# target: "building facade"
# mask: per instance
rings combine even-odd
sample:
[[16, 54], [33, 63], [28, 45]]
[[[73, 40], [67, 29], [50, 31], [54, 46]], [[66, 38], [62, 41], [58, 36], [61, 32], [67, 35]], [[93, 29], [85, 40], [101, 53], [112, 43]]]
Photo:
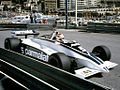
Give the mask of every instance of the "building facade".
[[[65, 11], [66, 0], [29, 0], [27, 1], [29, 5], [30, 7], [31, 5], [31, 9], [34, 9], [35, 7], [39, 7], [38, 9], [39, 11], [48, 12], [61, 11]], [[93, 8], [94, 11], [94, 8], [102, 8], [104, 9], [98, 11], [103, 11], [103, 12], [107, 10], [103, 8], [107, 8], [111, 7], [115, 6], [113, 7], [119, 6], [120, 8], [120, 0], [77, 0], [77, 6], [78, 10], [84, 9], [88, 9]], [[75, 5], [76, 0], [67, 0], [68, 2], [67, 1], [68, 10], [75, 10], [75, 7], [76, 3]], [[39, 5], [38, 3], [39, 1]]]
[[[66, 0], [27, 0], [28, 1], [24, 3], [26, 3], [26, 7], [30, 7], [31, 10], [44, 11], [56, 11], [65, 10]], [[117, 7], [120, 7], [120, 0], [77, 0], [77, 6], [78, 10], [82, 9], [95, 8], [104, 8], [115, 7], [113, 8]], [[76, 3], [75, 5], [76, 0], [67, 0], [68, 1], [67, 6], [68, 6], [68, 10], [75, 10], [75, 7]], [[12, 0], [0, 0], [0, 5], [3, 7], [4, 4], [7, 4], [8, 6], [12, 5]]]
[[120, 7], [120, 0], [100, 0], [101, 5], [103, 6], [107, 5], [107, 7]]
[[[99, 4], [99, 0], [77, 0], [77, 8], [80, 9], [91, 7], [97, 7]], [[76, 0], [68, 0], [68, 9], [70, 10], [74, 10], [75, 8], [75, 4]], [[60, 8], [63, 9], [65, 8], [65, 0], [60, 0]]]
[[57, 10], [57, 0], [44, 0], [45, 4], [45, 10], [51, 11], [56, 10]]

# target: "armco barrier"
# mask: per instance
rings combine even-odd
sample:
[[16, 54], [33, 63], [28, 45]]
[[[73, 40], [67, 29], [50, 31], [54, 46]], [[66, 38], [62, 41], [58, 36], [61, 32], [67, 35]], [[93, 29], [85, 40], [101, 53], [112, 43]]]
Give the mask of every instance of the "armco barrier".
[[109, 88], [104, 86], [93, 82], [88, 80], [77, 77], [72, 74], [60, 69], [54, 67], [50, 65], [46, 64], [42, 62], [38, 62], [37, 60], [30, 58], [21, 54], [20, 54], [10, 51], [0, 48], [0, 71], [6, 74], [14, 79], [25, 86], [26, 87], [31, 90], [52, 90], [56, 89], [65, 90], [112, 90]]
[[98, 23], [92, 22], [88, 22], [87, 28], [86, 26], [87, 31], [92, 32], [109, 32], [107, 33], [111, 32], [109, 33], [113, 32], [116, 33], [120, 33], [120, 23]]
[[0, 28], [27, 28], [27, 24], [18, 24], [6, 23], [0, 23]]
[[6, 28], [13, 29], [11, 28], [17, 29], [15, 28], [24, 29], [34, 29], [47, 30], [53, 30], [53, 28], [52, 24], [46, 24], [34, 23], [24, 24], [20, 24], [6, 23], [0, 23], [0, 28], [3, 28], [1, 29]]

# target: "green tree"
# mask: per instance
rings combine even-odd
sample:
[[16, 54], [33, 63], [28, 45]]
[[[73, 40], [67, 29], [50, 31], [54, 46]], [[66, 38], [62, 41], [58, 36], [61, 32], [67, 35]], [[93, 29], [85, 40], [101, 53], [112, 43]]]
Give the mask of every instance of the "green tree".
[[3, 8], [3, 11], [8, 11], [8, 6], [5, 4]]
[[12, 0], [12, 2], [18, 4], [22, 4], [28, 0]]
[[24, 6], [24, 2], [28, 1], [26, 0], [12, 0], [12, 3], [17, 4], [19, 4], [23, 10], [25, 7]]
[[18, 4], [20, 0], [12, 0], [12, 3]]

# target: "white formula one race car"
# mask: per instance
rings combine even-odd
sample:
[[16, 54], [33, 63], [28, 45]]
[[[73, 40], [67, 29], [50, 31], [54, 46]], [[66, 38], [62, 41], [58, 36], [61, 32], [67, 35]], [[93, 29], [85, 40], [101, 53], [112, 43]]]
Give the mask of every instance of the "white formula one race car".
[[[97, 73], [109, 72], [109, 68], [110, 69], [114, 67], [118, 65], [117, 64], [109, 61], [111, 56], [111, 53], [109, 49], [105, 46], [104, 45], [98, 46], [95, 47], [92, 52], [89, 52], [87, 51], [83, 48], [81, 46], [78, 42], [74, 41], [65, 40], [63, 34], [61, 34], [58, 32], [54, 31], [52, 34], [48, 35], [44, 35], [40, 37], [36, 36], [38, 37], [27, 38], [28, 35], [33, 35], [35, 36], [40, 34], [32, 30], [27, 30], [25, 31], [13, 31], [11, 32], [14, 37], [10, 37], [5, 39], [4, 46], [5, 48], [22, 54], [30, 57], [34, 58], [39, 61], [42, 61], [49, 64], [67, 71], [73, 73], [78, 76], [85, 78], [93, 75]], [[16, 36], [25, 36], [25, 38], [21, 39]]]

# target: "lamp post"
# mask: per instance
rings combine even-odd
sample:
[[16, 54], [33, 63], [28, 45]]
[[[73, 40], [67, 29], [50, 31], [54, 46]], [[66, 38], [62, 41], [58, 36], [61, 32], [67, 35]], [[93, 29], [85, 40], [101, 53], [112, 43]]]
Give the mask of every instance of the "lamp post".
[[55, 1], [56, 5], [56, 12], [57, 10], [58, 5], [57, 7], [57, 5], [58, 1], [57, 0]]
[[68, 29], [68, 23], [67, 25], [68, 21], [68, 0], [65, 0], [65, 5], [66, 17], [66, 27], [64, 28]]
[[78, 25], [77, 22], [77, 0], [75, 2], [75, 19], [76, 27]]

